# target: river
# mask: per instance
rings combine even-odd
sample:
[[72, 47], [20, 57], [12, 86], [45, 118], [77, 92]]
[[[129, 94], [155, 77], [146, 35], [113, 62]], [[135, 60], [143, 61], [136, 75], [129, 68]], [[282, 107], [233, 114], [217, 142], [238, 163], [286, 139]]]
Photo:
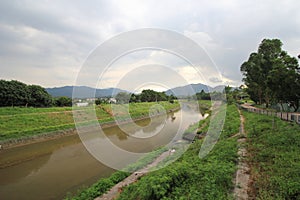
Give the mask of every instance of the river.
[[[94, 183], [101, 177], [107, 177], [116, 170], [114, 170], [102, 164], [89, 154], [79, 139], [78, 135], [72, 135], [61, 138], [8, 149], [0, 151], [0, 199], [4, 200], [21, 199], [62, 199], [69, 192], [73, 193], [84, 186], [88, 186]], [[104, 129], [105, 135], [116, 145], [129, 151], [136, 152], [148, 152], [171, 141], [180, 126], [185, 129], [191, 124], [195, 122], [195, 114], [201, 118], [199, 113], [191, 111], [192, 110], [186, 107], [178, 111], [168, 114], [167, 118], [162, 122], [159, 116], [152, 121], [151, 126], [146, 126], [150, 123], [149, 119], [140, 120], [136, 122], [139, 126], [145, 127], [140, 130], [134, 130], [133, 136], [142, 132], [151, 135], [159, 130], [159, 134], [155, 134], [151, 137], [145, 139], [141, 139], [124, 133], [116, 126]], [[182, 115], [189, 119], [182, 120]]]

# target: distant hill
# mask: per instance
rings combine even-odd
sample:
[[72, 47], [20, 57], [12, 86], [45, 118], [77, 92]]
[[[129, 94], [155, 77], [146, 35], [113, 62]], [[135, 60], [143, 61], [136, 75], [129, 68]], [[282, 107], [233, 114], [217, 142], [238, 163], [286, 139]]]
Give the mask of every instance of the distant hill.
[[193, 94], [197, 93], [202, 91], [200, 90], [204, 90], [204, 92], [209, 93], [207, 92], [212, 92], [216, 91], [217, 92], [221, 92], [224, 90], [225, 86], [221, 85], [215, 87], [211, 87], [207, 85], [199, 83], [197, 84], [191, 84], [179, 87], [177, 87], [170, 89], [164, 92], [168, 95], [172, 95], [171, 94], [176, 95], [179, 97], [195, 95]]
[[[76, 94], [73, 95], [75, 95], [74, 98], [86, 98], [101, 97], [105, 97], [112, 96], [120, 92], [128, 92], [126, 91], [121, 89], [115, 88], [97, 89], [85, 86], [62, 86], [64, 87], [46, 88], [46, 90], [47, 92], [54, 97], [66, 96], [72, 98], [73, 90], [74, 87], [76, 87]], [[94, 94], [95, 92], [95, 96]]]
[[[211, 92], [216, 92], [214, 91], [219, 92], [223, 92], [225, 88], [225, 86], [224, 85], [220, 85], [218, 86], [217, 86], [211, 89]], [[234, 89], [234, 88], [233, 87], [233, 89]]]
[[200, 91], [203, 90], [206, 92], [209, 92], [209, 90], [213, 89], [209, 86], [208, 86], [200, 83], [198, 84], [192, 84], [184, 86], [178, 87], [173, 88], [168, 90], [165, 92], [167, 95], [171, 95], [171, 94], [179, 96], [188, 96], [193, 95], [198, 92], [202, 92]]
[[[102, 97], [106, 97], [113, 96], [120, 92], [129, 92], [118, 88], [114, 88], [96, 89], [95, 97], [94, 95], [95, 89], [90, 87], [84, 86], [62, 86], [64, 87], [46, 88], [47, 92], [51, 95], [55, 97], [66, 96], [72, 98], [73, 90], [74, 87], [76, 87], [76, 96], [74, 93], [74, 98], [85, 98]], [[217, 86], [213, 88], [204, 84], [199, 83], [197, 84], [192, 84], [173, 88], [166, 91], [164, 92], [168, 95], [172, 95], [170, 94], [176, 95], [179, 97], [194, 95], [196, 93], [201, 92], [202, 89], [206, 92], [211, 92], [216, 91], [220, 92], [224, 90], [224, 86]]]

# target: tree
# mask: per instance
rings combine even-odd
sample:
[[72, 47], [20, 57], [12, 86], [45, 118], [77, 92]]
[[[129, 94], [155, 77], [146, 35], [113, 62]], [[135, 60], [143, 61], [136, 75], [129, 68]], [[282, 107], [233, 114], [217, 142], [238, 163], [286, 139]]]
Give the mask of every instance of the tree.
[[[159, 92], [149, 89], [145, 90], [143, 90], [139, 97], [142, 102], [152, 102], [161, 101], [165, 101], [169, 100], [170, 97], [169, 96], [164, 93], [166, 92]], [[174, 97], [175, 96], [171, 97], [174, 98]]]
[[28, 86], [27, 86], [29, 94], [29, 104], [30, 106], [39, 107], [48, 107], [52, 105], [52, 98], [44, 88], [38, 85], [30, 85]]
[[169, 95], [171, 96], [166, 95], [165, 92], [159, 92], [149, 89], [145, 89], [147, 90], [143, 90], [140, 94], [130, 94], [125, 92], [121, 92], [117, 94], [115, 98], [116, 98], [118, 104], [119, 103], [138, 102], [152, 102], [163, 101], [167, 101], [174, 102], [174, 100], [178, 98], [173, 95]]
[[169, 96], [168, 95], [168, 99], [170, 103], [174, 103], [174, 99], [175, 100], [178, 98], [172, 94]]
[[140, 101], [140, 95], [136, 94], [132, 93], [134, 94], [131, 94], [130, 98], [130, 102], [131, 102], [135, 103]]
[[143, 102], [154, 102], [158, 100], [158, 98], [159, 94], [153, 90], [149, 89], [145, 90], [144, 89], [140, 95], [140, 100]]
[[9, 81], [4, 80], [0, 80], [0, 106], [26, 106], [28, 102], [28, 93], [26, 84], [23, 83], [15, 80]]
[[62, 107], [67, 106], [72, 106], [72, 99], [68, 97], [64, 96], [56, 98], [54, 100], [55, 107], [56, 106]]
[[120, 104], [129, 103], [130, 97], [131, 95], [129, 93], [123, 92], [119, 92], [115, 97], [115, 98], [117, 102], [118, 103]]
[[267, 108], [271, 103], [292, 103], [297, 110], [299, 106], [299, 67], [298, 63], [296, 59], [290, 56], [286, 52], [282, 50], [282, 42], [278, 39], [264, 39], [259, 46], [257, 53], [251, 53], [249, 59], [241, 65], [241, 71], [244, 76], [243, 80], [247, 86], [247, 92], [250, 96], [253, 101], [260, 104], [265, 103]]
[[211, 97], [209, 93], [207, 93], [202, 89], [200, 93], [196, 93], [196, 96], [197, 100], [211, 100]]
[[0, 80], [0, 106], [27, 106], [27, 105], [40, 107], [51, 106], [52, 101], [52, 97], [47, 93], [45, 89], [40, 86], [35, 85], [31, 85], [29, 86], [21, 82], [14, 80], [8, 81], [4, 80]]
[[166, 92], [156, 92], [157, 97], [157, 101], [167, 101], [169, 97], [164, 93]]
[[95, 104], [97, 105], [104, 104], [108, 104], [109, 102], [109, 97], [101, 97], [103, 98], [98, 98], [95, 100]]
[[262, 105], [264, 97], [263, 95], [265, 91], [266, 85], [264, 81], [264, 75], [262, 71], [261, 60], [262, 60], [261, 56], [257, 53], [252, 53], [247, 61], [242, 64], [241, 69], [245, 78], [243, 78], [243, 80], [247, 86], [247, 91], [252, 98], [253, 101]]
[[300, 75], [298, 71], [299, 67], [296, 59], [289, 56], [285, 53], [283, 53], [282, 58], [283, 62], [278, 62], [278, 63], [270, 73], [268, 79], [270, 83], [270, 88], [273, 92], [273, 94], [276, 100], [281, 104], [281, 105], [283, 109], [283, 103], [287, 103], [293, 107], [295, 111], [298, 110], [299, 106], [300, 92], [300, 82], [299, 84], [300, 79]]
[[232, 104], [234, 101], [235, 100], [233, 95], [232, 86], [231, 88], [228, 84], [228, 86], [225, 86], [224, 91], [226, 95], [227, 102], [228, 104]]

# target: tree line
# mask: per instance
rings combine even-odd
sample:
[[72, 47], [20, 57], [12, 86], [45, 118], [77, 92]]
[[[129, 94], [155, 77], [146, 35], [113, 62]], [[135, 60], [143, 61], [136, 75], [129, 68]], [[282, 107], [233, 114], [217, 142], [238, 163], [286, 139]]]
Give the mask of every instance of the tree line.
[[8, 81], [6, 80], [0, 80], [0, 107], [9, 106], [26, 106], [39, 107], [62, 106], [72, 106], [72, 99], [68, 97], [59, 97], [55, 98], [50, 95], [44, 88], [38, 85], [28, 85], [19, 81], [15, 80]]
[[289, 55], [286, 51], [282, 50], [282, 42], [278, 39], [264, 39], [259, 46], [257, 52], [251, 53], [248, 60], [242, 64], [240, 69], [244, 76], [243, 80], [247, 88], [247, 92], [256, 104], [264, 104], [268, 107], [273, 104], [280, 104], [283, 108], [283, 103], [286, 103], [295, 109], [295, 111], [299, 109], [300, 89], [300, 70], [298, 62], [296, 58]]
[[[64, 96], [60, 97], [52, 97], [46, 90], [46, 89], [38, 85], [28, 85], [19, 81], [15, 80], [8, 81], [6, 80], [0, 80], [0, 107], [10, 106], [39, 107], [43, 107], [60, 106], [58, 107], [67, 106], [72, 106], [72, 99]], [[147, 89], [149, 90], [144, 90], [139, 94], [132, 94], [124, 92], [118, 93], [115, 97], [117, 103], [140, 102], [168, 101], [172, 103], [177, 98], [172, 95], [167, 95], [163, 92], [158, 92], [153, 90]], [[104, 99], [99, 98], [94, 102], [97, 104], [105, 103], [109, 103], [108, 98]]]
[[[159, 92], [149, 89], [145, 89], [147, 90], [143, 90], [140, 94], [129, 93], [125, 92], [120, 92], [115, 96], [116, 102], [116, 103], [121, 104], [128, 103], [147, 102], [166, 101], [173, 103], [175, 99], [177, 99], [178, 98], [173, 95], [168, 95], [164, 93], [166, 92]], [[99, 99], [95, 101], [96, 104], [107, 103], [108, 103], [108, 101], [101, 99]]]

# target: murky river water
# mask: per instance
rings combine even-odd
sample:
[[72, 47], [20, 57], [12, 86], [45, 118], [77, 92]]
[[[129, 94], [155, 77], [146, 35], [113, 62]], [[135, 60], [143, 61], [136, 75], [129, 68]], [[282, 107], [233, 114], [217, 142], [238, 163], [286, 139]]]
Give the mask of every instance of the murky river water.
[[[79, 139], [78, 134], [57, 139], [14, 148], [0, 151], [0, 199], [4, 200], [9, 199], [61, 199], [65, 196], [67, 192], [74, 192], [85, 185], [87, 186], [95, 182], [102, 177], [108, 177], [114, 170], [102, 164], [91, 156], [87, 151]], [[169, 114], [163, 124], [157, 116], [157, 122], [153, 120], [151, 126], [147, 126], [150, 120], [148, 119], [137, 121], [136, 124], [146, 127], [131, 134], [133, 135], [141, 133], [140, 132], [152, 134], [159, 129], [159, 133], [146, 139], [135, 138], [123, 133], [117, 126], [104, 129], [106, 136], [115, 144], [124, 149], [134, 152], [148, 152], [171, 141], [177, 131], [180, 123], [184, 129], [190, 124], [195, 122], [195, 115], [199, 116], [199, 113], [190, 111], [186, 108], [174, 113]], [[185, 119], [182, 123], [181, 117], [184, 112]], [[10, 162], [10, 167], [3, 167], [9, 164]]]

